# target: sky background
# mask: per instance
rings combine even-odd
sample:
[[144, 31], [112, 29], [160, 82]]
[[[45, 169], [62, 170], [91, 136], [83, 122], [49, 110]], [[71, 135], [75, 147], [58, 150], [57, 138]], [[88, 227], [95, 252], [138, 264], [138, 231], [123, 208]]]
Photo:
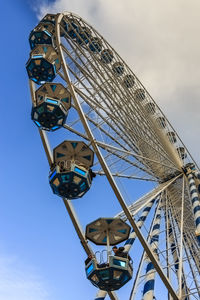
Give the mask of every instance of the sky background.
[[[0, 300], [50, 300], [93, 299], [97, 290], [85, 279], [84, 264], [85, 255], [61, 200], [52, 193], [48, 183], [49, 168], [37, 130], [30, 118], [31, 103], [25, 64], [28, 59], [30, 51], [28, 41], [29, 32], [37, 25], [39, 19], [48, 12], [53, 13], [65, 10], [77, 13], [83, 17], [101, 33], [129, 65], [161, 108], [199, 164], [200, 160], [199, 139], [200, 79], [200, 44], [199, 40], [200, 24], [199, 14], [200, 2], [196, 0], [159, 0], [97, 0], [49, 1], [7, 0], [2, 4], [1, 25], [1, 110], [1, 159], [0, 224]], [[84, 198], [76, 201], [75, 205], [83, 226], [101, 216], [114, 216], [120, 209], [109, 186], [103, 178], [97, 178], [91, 189]], [[149, 190], [150, 185], [138, 184], [134, 191], [133, 200]], [[122, 300], [128, 299], [128, 291], [131, 283], [118, 293]], [[106, 192], [101, 194], [102, 183]]]

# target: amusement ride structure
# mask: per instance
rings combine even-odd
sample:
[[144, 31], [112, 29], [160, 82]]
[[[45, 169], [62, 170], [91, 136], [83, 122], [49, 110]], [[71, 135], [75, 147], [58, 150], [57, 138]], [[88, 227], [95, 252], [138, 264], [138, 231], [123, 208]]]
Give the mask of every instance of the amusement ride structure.
[[[78, 15], [67, 12], [56, 14], [47, 14], [31, 32], [29, 39], [31, 51], [26, 67], [29, 79], [32, 101], [31, 117], [38, 129], [50, 167], [49, 182], [53, 193], [62, 198], [77, 234], [86, 253], [85, 270], [87, 279], [97, 288], [96, 300], [104, 300], [107, 296], [111, 299], [118, 299], [116, 290], [122, 288], [133, 278], [129, 299], [151, 300], [156, 298], [158, 288], [155, 284], [155, 279], [159, 277], [165, 287], [166, 299], [185, 300], [200, 299], [200, 202], [199, 198], [200, 176], [199, 168], [174, 129], [140, 81], [118, 54], [97, 31]], [[105, 176], [123, 210], [118, 215], [108, 218], [101, 216], [87, 225], [84, 233], [77, 219], [74, 211], [73, 202], [85, 195], [95, 183], [98, 176]], [[152, 190], [130, 205], [127, 205], [126, 185], [132, 186], [139, 181], [153, 182], [154, 186]], [[52, 150], [47, 139], [59, 132], [61, 128], [74, 135], [74, 139], [66, 139]], [[106, 246], [106, 260], [97, 259], [91, 243]], [[137, 239], [141, 245], [139, 251], [129, 252]], [[124, 246], [117, 249], [113, 255], [110, 246], [115, 246], [125, 241]]]

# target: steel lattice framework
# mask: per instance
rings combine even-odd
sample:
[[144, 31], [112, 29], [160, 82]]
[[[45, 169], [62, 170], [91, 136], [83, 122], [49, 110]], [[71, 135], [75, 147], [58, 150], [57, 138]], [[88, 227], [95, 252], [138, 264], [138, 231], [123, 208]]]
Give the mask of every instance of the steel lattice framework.
[[[77, 15], [68, 13], [53, 15], [47, 15], [46, 20], [54, 18], [54, 48], [61, 59], [61, 67], [57, 72], [56, 82], [64, 83], [72, 95], [72, 103], [68, 116], [67, 121], [63, 126], [66, 130], [75, 134], [93, 148], [95, 153], [94, 172], [100, 176], [106, 176], [123, 210], [117, 216], [129, 222], [133, 230], [125, 246], [129, 251], [138, 237], [143, 249], [136, 273], [134, 270], [134, 284], [129, 299], [156, 299], [156, 289], [154, 285], [156, 272], [168, 290], [168, 299], [200, 299], [200, 250], [199, 246], [200, 228], [200, 208], [199, 195], [196, 187], [199, 183], [198, 175], [199, 169], [191, 155], [165, 116], [140, 81], [124, 61], [100, 34], [84, 20]], [[155, 182], [155, 188], [128, 207], [126, 195], [117, 183], [121, 177], [126, 190], [126, 181], [133, 182], [137, 180], [150, 181]], [[89, 255], [92, 251], [77, 220], [72, 203], [66, 199], [63, 200], [85, 251]], [[47, 134], [44, 130], [38, 129], [50, 166], [53, 164], [52, 152], [49, 146], [48, 138], [52, 133]], [[34, 82], [30, 79], [30, 86], [33, 105], [36, 103]], [[107, 292], [99, 291], [95, 299], [105, 299]], [[75, 31], [76, 28], [82, 28], [88, 33], [87, 40], [80, 31]], [[151, 219], [151, 226], [144, 230], [147, 216]], [[115, 292], [109, 292], [110, 299], [117, 299]], [[74, 31], [69, 31], [67, 25], [72, 27]], [[139, 292], [143, 289], [143, 295]], [[75, 32], [76, 36], [71, 35]]]

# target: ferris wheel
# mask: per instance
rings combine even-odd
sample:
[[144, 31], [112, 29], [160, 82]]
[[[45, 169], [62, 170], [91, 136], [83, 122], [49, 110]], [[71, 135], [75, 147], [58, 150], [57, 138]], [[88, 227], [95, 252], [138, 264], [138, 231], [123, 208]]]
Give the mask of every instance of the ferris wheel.
[[[118, 299], [116, 290], [125, 288], [126, 282], [133, 281], [129, 300], [136, 299], [148, 300], [157, 299], [157, 288], [154, 281], [158, 278], [165, 287], [166, 299], [199, 299], [200, 295], [200, 202], [199, 198], [200, 176], [199, 168], [174, 129], [158, 106], [142, 84], [125, 62], [103, 37], [90, 25], [79, 16], [69, 12], [56, 14], [47, 14], [31, 32], [29, 38], [31, 52], [26, 67], [29, 78], [32, 101], [31, 118], [38, 128], [50, 167], [49, 182], [53, 193], [62, 198], [77, 234], [86, 253], [85, 269], [86, 277], [97, 289], [96, 300], [103, 300], [108, 296], [112, 299]], [[105, 176], [113, 191], [123, 211], [109, 219], [102, 216], [95, 220], [89, 220], [85, 230], [81, 228], [74, 211], [73, 202], [89, 193], [91, 185], [95, 185], [98, 176]], [[134, 192], [134, 185], [139, 181], [154, 183], [155, 188], [128, 206], [127, 185], [130, 192]], [[74, 135], [75, 139], [64, 140], [52, 150], [49, 145], [48, 139], [59, 132], [61, 128]], [[92, 249], [92, 244], [99, 246], [106, 246], [106, 258], [98, 257]], [[140, 250], [132, 252], [136, 239], [140, 242]], [[115, 246], [124, 242], [123, 247]]]

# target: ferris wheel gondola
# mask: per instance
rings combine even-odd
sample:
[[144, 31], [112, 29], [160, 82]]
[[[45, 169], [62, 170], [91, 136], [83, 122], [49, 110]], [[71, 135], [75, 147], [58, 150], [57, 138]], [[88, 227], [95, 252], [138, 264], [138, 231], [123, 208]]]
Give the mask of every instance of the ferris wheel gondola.
[[133, 269], [132, 265], [127, 255], [124, 252], [124, 256], [120, 255], [111, 255], [110, 250], [110, 245], [116, 245], [128, 239], [130, 232], [130, 226], [118, 218], [100, 218], [87, 225], [86, 230], [86, 238], [88, 239], [97, 245], [107, 245], [107, 262], [103, 264], [98, 264], [95, 258], [91, 259], [87, 264], [85, 268], [87, 277], [91, 282], [94, 285], [102, 290], [109, 291], [117, 290], [127, 283], [132, 277]]

